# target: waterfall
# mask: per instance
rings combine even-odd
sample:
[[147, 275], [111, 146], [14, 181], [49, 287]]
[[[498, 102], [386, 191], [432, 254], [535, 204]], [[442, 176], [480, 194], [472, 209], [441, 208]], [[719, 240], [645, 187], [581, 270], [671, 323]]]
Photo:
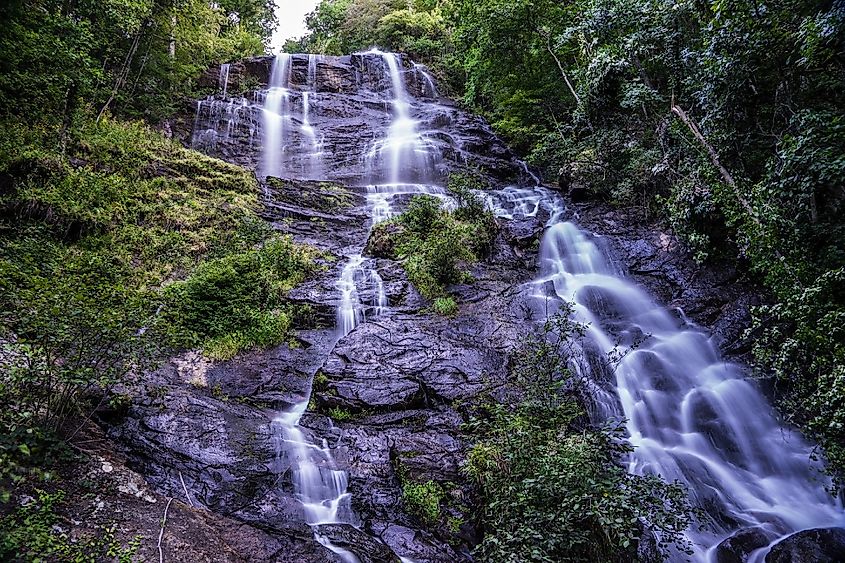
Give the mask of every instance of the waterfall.
[[303, 162], [302, 176], [310, 178], [319, 178], [322, 174], [321, 166], [323, 153], [323, 140], [311, 122], [311, 109], [312, 101], [317, 97], [317, 63], [323, 57], [319, 55], [309, 54], [306, 79], [306, 88], [302, 93], [302, 123], [300, 128], [304, 138], [305, 151], [307, 155]]
[[412, 63], [421, 94], [427, 97], [436, 98], [440, 96], [433, 79], [429, 73], [426, 66], [418, 63]]
[[[542, 316], [557, 298], [574, 301], [577, 318], [589, 326], [583, 346], [585, 357], [575, 368], [584, 376], [592, 399], [591, 414], [595, 420], [623, 419], [634, 451], [625, 461], [633, 474], [654, 473], [687, 484], [693, 504], [705, 510], [688, 533], [696, 561], [714, 561], [716, 545], [739, 530], [754, 529], [763, 540], [748, 561], [761, 563], [773, 543], [801, 529], [845, 525], [842, 506], [828, 495], [821, 465], [810, 460], [811, 446], [797, 432], [781, 424], [758, 388], [744, 376], [743, 367], [724, 360], [708, 335], [677, 312], [667, 311], [628, 278], [601, 250], [595, 237], [565, 219], [566, 205], [557, 194], [540, 186], [540, 180], [522, 163], [521, 178], [535, 188], [512, 187], [484, 194], [497, 215], [509, 219], [549, 216], [539, 250], [539, 273], [529, 285], [529, 301]], [[372, 225], [396, 216], [403, 200], [418, 193], [446, 197], [438, 169], [442, 162], [436, 131], [427, 131], [425, 125], [450, 116], [438, 104], [435, 83], [422, 64], [409, 66], [400, 55], [374, 50], [356, 55], [354, 81], [376, 128], [366, 143], [350, 157], [335, 154], [334, 162], [352, 163], [366, 193], [367, 210]], [[273, 59], [268, 88], [252, 102], [242, 97], [228, 98], [230, 65], [220, 65], [217, 93], [197, 102], [192, 145], [207, 152], [226, 155], [226, 146], [260, 134], [261, 150], [258, 168], [261, 175], [321, 179], [353, 177], [334, 173], [322, 163], [327, 116], [340, 120], [326, 103], [329, 90], [320, 88], [321, 57], [281, 54]], [[358, 559], [320, 535], [319, 525], [330, 523], [360, 524], [351, 506], [347, 473], [339, 468], [325, 442], [317, 443], [301, 423], [311, 396], [307, 396], [271, 420], [279, 471], [290, 469], [295, 494], [318, 541], [347, 561]], [[366, 320], [391, 313], [385, 287], [374, 260], [364, 257], [361, 247], [345, 248], [335, 284], [337, 298], [335, 338], [341, 339]], [[594, 359], [610, 352], [621, 359], [612, 370]], [[462, 155], [460, 143], [452, 142], [450, 150]], [[354, 131], [355, 116], [343, 124]], [[334, 141], [333, 150], [351, 147]]]
[[706, 333], [683, 318], [657, 305], [647, 293], [620, 274], [587, 233], [561, 217], [564, 206], [559, 197], [540, 187], [532, 190], [510, 188], [493, 197], [496, 213], [507, 218], [534, 216], [544, 207], [551, 216], [541, 241], [539, 275], [531, 284], [540, 313], [548, 309], [550, 285], [559, 298], [574, 302], [576, 317], [588, 326], [585, 354], [623, 356], [617, 367], [605, 373], [595, 372], [597, 363], [584, 358], [579, 368], [591, 378], [596, 419], [624, 419], [629, 440], [635, 448], [628, 461], [629, 471], [637, 474], [656, 473], [670, 481], [678, 480], [688, 487], [693, 505], [706, 510], [706, 516], [696, 522], [688, 533], [697, 561], [713, 560], [717, 544], [739, 529], [756, 528], [769, 543], [753, 553], [748, 562], [761, 563], [772, 545], [787, 535], [808, 528], [843, 525], [842, 506], [824, 490], [829, 481], [822, 475], [822, 467], [811, 459], [811, 446], [798, 433], [779, 423], [774, 412], [756, 386], [744, 378], [742, 367], [724, 360]]
[[250, 105], [244, 97], [228, 98], [228, 87], [230, 71], [230, 63], [225, 63], [220, 66], [218, 74], [218, 88], [219, 94], [207, 96], [205, 100], [198, 100], [195, 115], [190, 147], [212, 153], [215, 152], [220, 144], [229, 141], [233, 136], [246, 134], [251, 140], [256, 130], [249, 119]]
[[263, 137], [262, 160], [262, 172], [264, 176], [283, 176], [282, 165], [284, 158], [286, 131], [291, 119], [289, 102], [290, 94], [289, 87], [291, 64], [291, 56], [287, 54], [280, 54], [273, 59], [270, 79], [262, 111], [262, 131]]
[[[401, 66], [401, 55], [373, 50], [362, 54], [381, 61], [390, 84], [392, 115], [386, 137], [375, 141], [368, 152], [365, 164], [366, 176], [371, 183], [367, 187], [367, 201], [373, 225], [385, 220], [397, 214], [390, 203], [395, 197], [419, 194], [445, 196], [445, 189], [433, 183], [434, 167], [440, 156], [432, 144], [428, 142], [418, 129], [419, 122], [411, 117], [412, 100], [407, 91]], [[337, 325], [340, 336], [345, 336], [365, 319], [365, 309], [371, 310], [374, 317], [381, 314], [389, 307], [382, 280], [376, 269], [366, 265], [360, 252], [349, 256], [336, 285], [342, 296], [337, 313]], [[373, 300], [365, 305], [360, 302], [360, 286], [368, 287]]]
[[227, 98], [228, 80], [229, 82], [230, 65], [229, 63], [225, 63], [220, 66], [218, 81], [218, 86], [222, 93], [222, 97]]
[[[367, 188], [367, 204], [373, 224], [395, 215], [391, 202], [395, 196], [422, 193], [444, 195], [445, 189], [432, 183], [434, 163], [441, 157], [418, 131], [418, 122], [411, 117], [413, 102], [407, 92], [398, 54], [376, 52], [366, 54], [381, 62], [391, 84], [391, 116], [386, 137], [373, 143], [366, 160], [366, 177], [372, 182]], [[279, 459], [287, 459], [291, 465], [294, 490], [303, 507], [306, 522], [313, 526], [318, 541], [346, 561], [357, 561], [355, 555], [334, 545], [319, 533], [319, 524], [342, 523], [358, 525], [357, 518], [351, 508], [347, 474], [338, 468], [327, 446], [318, 447], [308, 440], [298, 424], [311, 397], [306, 397], [291, 409], [278, 415], [272, 425]], [[359, 251], [347, 256], [335, 285], [340, 296], [336, 313], [336, 337], [340, 339], [369, 317], [376, 317], [388, 311], [389, 304], [382, 279], [371, 260], [365, 259]], [[289, 120], [289, 92], [290, 58], [281, 55], [274, 60], [272, 77], [264, 106], [265, 121], [263, 162], [266, 175], [281, 172], [277, 155], [283, 151], [286, 124]], [[308, 57], [307, 90], [302, 92], [302, 132], [313, 153], [319, 153], [310, 119], [312, 97], [317, 93], [316, 71], [318, 58], [312, 55]]]

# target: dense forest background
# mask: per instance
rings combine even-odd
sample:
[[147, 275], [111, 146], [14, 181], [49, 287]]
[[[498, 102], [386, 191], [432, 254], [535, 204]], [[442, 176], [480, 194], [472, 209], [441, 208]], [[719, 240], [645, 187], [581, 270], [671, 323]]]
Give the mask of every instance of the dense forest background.
[[[768, 304], [757, 309], [746, 343], [785, 416], [818, 442], [834, 473], [845, 471], [845, 1], [761, 0], [322, 0], [307, 20], [309, 34], [285, 45], [285, 51], [343, 54], [375, 46], [404, 53], [430, 67], [445, 92], [479, 113], [551, 183], [582, 198], [600, 199], [667, 221], [700, 262], [733, 260], [759, 285]], [[271, 233], [258, 216], [260, 191], [251, 173], [183, 148], [155, 131], [202, 94], [196, 79], [208, 65], [265, 53], [275, 23], [270, 0], [8, 0], [0, 6], [0, 278], [1, 402], [14, 407], [0, 411], [0, 494], [8, 499], [9, 485], [46, 471], [54, 461], [56, 436], [76, 433], [65, 421], [100, 407], [101, 395], [89, 391], [117, 386], [168, 350], [203, 344], [221, 358], [248, 347], [283, 342], [296, 311], [286, 307], [284, 291], [315, 269], [313, 253]]]

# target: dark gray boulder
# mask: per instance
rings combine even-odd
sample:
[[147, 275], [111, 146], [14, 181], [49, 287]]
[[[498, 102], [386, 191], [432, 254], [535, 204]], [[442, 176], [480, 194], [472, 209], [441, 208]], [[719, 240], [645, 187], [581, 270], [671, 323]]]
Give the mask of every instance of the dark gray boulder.
[[772, 547], [765, 559], [766, 563], [791, 563], [802, 562], [825, 563], [840, 563], [845, 560], [845, 528], [818, 528], [798, 532], [782, 540]]

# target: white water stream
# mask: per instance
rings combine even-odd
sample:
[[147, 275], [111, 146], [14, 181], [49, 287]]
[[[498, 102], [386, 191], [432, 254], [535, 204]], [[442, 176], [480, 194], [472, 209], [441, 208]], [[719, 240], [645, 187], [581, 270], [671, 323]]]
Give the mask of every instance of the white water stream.
[[[550, 294], [575, 303], [576, 316], [589, 325], [585, 353], [600, 355], [612, 352], [623, 357], [614, 370], [601, 370], [602, 363], [585, 361], [580, 367], [591, 383], [596, 419], [623, 419], [635, 450], [628, 460], [630, 472], [655, 473], [688, 485], [693, 503], [707, 514], [688, 533], [697, 561], [712, 560], [715, 546], [738, 529], [757, 528], [773, 543], [799, 529], [845, 525], [842, 506], [824, 491], [828, 482], [810, 456], [811, 447], [800, 435], [780, 423], [759, 389], [745, 378], [742, 367], [725, 361], [706, 333], [687, 321], [680, 312], [667, 311], [621, 273], [601, 250], [595, 237], [564, 219], [565, 205], [558, 195], [540, 186], [533, 188], [510, 188], [489, 194], [489, 200], [500, 218], [536, 217], [541, 210], [549, 216], [540, 249], [540, 270], [529, 288], [538, 312], [547, 311]], [[432, 79], [421, 66], [406, 69], [397, 55], [373, 51], [361, 55], [380, 61], [385, 79], [389, 79], [391, 116], [385, 137], [373, 141], [364, 162], [368, 207], [373, 224], [396, 215], [396, 202], [421, 193], [444, 197], [446, 191], [432, 179], [441, 156], [413, 116], [424, 101], [408, 96], [405, 77], [416, 80], [425, 99], [438, 96]], [[283, 54], [275, 58], [261, 113], [262, 175], [284, 176], [288, 150], [308, 155], [294, 172], [301, 177], [319, 178], [323, 173], [322, 140], [311, 119], [319, 103], [317, 55], [308, 57], [307, 86], [296, 91], [290, 88], [291, 56]], [[299, 423], [308, 403], [308, 398], [275, 417], [272, 424], [279, 458], [289, 464], [296, 494], [307, 522], [315, 527], [315, 538], [348, 562], [358, 561], [354, 555], [334, 546], [319, 534], [318, 524], [337, 523], [359, 525], [350, 505], [347, 474], [339, 468], [326, 444], [314, 445]], [[389, 306], [383, 282], [372, 263], [357, 250], [347, 255], [338, 277], [337, 338], [342, 338], [365, 320], [385, 313]], [[248, 101], [227, 98], [229, 66], [220, 72], [219, 85], [223, 95], [199, 102], [193, 142], [199, 147], [212, 147], [236, 130], [251, 126], [243, 117]], [[770, 546], [763, 546], [751, 556], [750, 563], [762, 562]]]
[[828, 482], [819, 463], [811, 461], [811, 446], [799, 434], [778, 422], [772, 408], [754, 384], [745, 379], [742, 367], [724, 360], [706, 332], [688, 322], [680, 312], [667, 311], [614, 267], [589, 233], [561, 217], [564, 205], [560, 197], [545, 189], [510, 189], [493, 198], [496, 213], [504, 217], [534, 216], [544, 207], [550, 216], [540, 247], [540, 272], [531, 285], [540, 311], [548, 310], [550, 285], [557, 297], [574, 303], [576, 317], [588, 326], [585, 354], [623, 356], [616, 368], [605, 373], [595, 368], [604, 364], [583, 359], [580, 368], [592, 379], [597, 420], [624, 419], [629, 439], [635, 449], [628, 461], [628, 470], [636, 474], [655, 473], [670, 481], [680, 481], [688, 487], [693, 505], [707, 512], [688, 532], [696, 561], [712, 561], [716, 545], [739, 528], [758, 528], [771, 542], [753, 553], [748, 563], [761, 563], [772, 545], [787, 535], [803, 529], [845, 525], [842, 505], [824, 490]]
[[[383, 60], [385, 73], [390, 77], [393, 113], [386, 137], [374, 142], [365, 162], [366, 175], [373, 183], [367, 187], [367, 202], [373, 224], [395, 215], [391, 202], [397, 196], [424, 193], [444, 195], [445, 189], [429, 183], [437, 154], [417, 130], [418, 122], [410, 117], [411, 104], [406, 89], [398, 55], [374, 51], [367, 54]], [[307, 522], [313, 526], [336, 523], [359, 524], [350, 506], [347, 473], [337, 468], [328, 446], [318, 447], [310, 443], [298, 425], [308, 403], [308, 397], [290, 410], [280, 414], [273, 420], [274, 434], [277, 438], [277, 456], [288, 456], [292, 464], [295, 493], [303, 506]], [[348, 334], [369, 316], [376, 317], [384, 313], [389, 306], [383, 281], [377, 271], [359, 251], [348, 256], [336, 284], [340, 297], [336, 315], [336, 335], [338, 339]], [[283, 151], [282, 142], [287, 114], [289, 55], [281, 55], [276, 58], [265, 110], [268, 115], [265, 125], [265, 174], [280, 175], [279, 163], [284, 159], [276, 156]], [[309, 92], [303, 92], [303, 110], [302, 129], [314, 155], [321, 154], [309, 122], [310, 101]], [[316, 538], [345, 561], [358, 561], [353, 554], [331, 544], [315, 527]], [[316, 58], [309, 58], [308, 83], [315, 86]], [[361, 294], [371, 295], [370, 302], [362, 303]]]

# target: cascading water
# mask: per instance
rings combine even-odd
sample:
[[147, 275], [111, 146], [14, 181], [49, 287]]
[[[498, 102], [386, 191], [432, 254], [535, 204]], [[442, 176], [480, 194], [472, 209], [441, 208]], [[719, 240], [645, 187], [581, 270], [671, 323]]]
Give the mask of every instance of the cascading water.
[[[634, 450], [628, 461], [631, 472], [652, 472], [687, 483], [694, 503], [707, 512], [689, 534], [697, 560], [713, 559], [715, 546], [738, 529], [755, 528], [764, 539], [749, 561], [762, 562], [771, 543], [796, 530], [845, 524], [841, 506], [827, 495], [820, 467], [809, 460], [810, 446], [796, 433], [778, 423], [771, 408], [754, 385], [743, 378], [741, 367], [725, 362], [705, 334], [682, 318], [657, 306], [652, 299], [615, 269], [590, 235], [564, 219], [564, 202], [549, 189], [539, 188], [510, 188], [488, 195], [498, 215], [513, 218], [549, 214], [540, 250], [540, 273], [529, 289], [540, 313], [546, 312], [550, 296], [575, 301], [576, 315], [589, 325], [585, 352], [601, 355], [611, 352], [623, 358], [613, 370], [601, 371], [602, 362], [583, 362], [582, 373], [589, 376], [596, 418], [624, 418]], [[297, 56], [296, 80], [291, 85], [293, 58], [284, 54], [274, 58], [268, 90], [252, 104], [243, 97], [228, 98], [230, 66], [222, 64], [218, 77], [218, 94], [198, 102], [193, 145], [209, 152], [235, 137], [252, 139], [260, 124], [262, 152], [259, 169], [261, 174], [324, 179], [330, 171], [322, 168], [322, 138], [316, 126], [326, 122], [318, 86], [319, 55], [308, 56], [305, 74], [303, 56]], [[414, 116], [437, 116], [436, 87], [423, 67], [406, 68], [398, 55], [373, 51], [357, 55], [368, 77], [379, 76], [377, 87], [367, 93], [367, 103], [376, 107], [386, 79], [389, 85], [391, 113], [385, 136], [372, 142], [362, 159], [363, 175], [373, 224], [395, 215], [398, 201], [420, 192], [445, 197], [445, 190], [437, 181], [441, 156], [436, 144]], [[326, 443], [317, 446], [300, 424], [310, 398], [304, 397], [272, 421], [279, 472], [290, 468], [296, 495], [302, 505], [305, 521], [314, 526], [316, 538], [346, 561], [357, 561], [354, 555], [336, 547], [318, 533], [320, 523], [359, 524], [350, 506], [346, 473], [338, 468]], [[336, 284], [338, 295], [336, 338], [344, 337], [361, 322], [389, 311], [384, 285], [372, 263], [356, 248], [347, 255]], [[420, 97], [412, 99], [406, 87], [406, 77]], [[537, 180], [523, 164], [523, 178]]]
[[[400, 60], [397, 55], [375, 52], [370, 54], [380, 58], [391, 80], [393, 116], [385, 139], [377, 141], [369, 152], [366, 164], [366, 176], [375, 182], [368, 187], [368, 204], [374, 224], [394, 214], [390, 201], [396, 195], [421, 193], [444, 194], [444, 189], [427, 182], [433, 175], [433, 164], [439, 156], [417, 130], [417, 123], [410, 115], [411, 105], [399, 66]], [[346, 561], [358, 561], [353, 554], [337, 547], [319, 533], [319, 524], [342, 523], [357, 525], [357, 520], [350, 506], [346, 472], [338, 469], [327, 446], [318, 447], [310, 443], [298, 424], [306, 409], [309, 398], [304, 399], [290, 410], [277, 416], [272, 423], [279, 459], [290, 463], [295, 492], [304, 509], [306, 521], [315, 527], [315, 538]], [[340, 338], [348, 334], [369, 315], [377, 316], [385, 312], [389, 306], [382, 279], [377, 271], [358, 251], [348, 256], [336, 284], [340, 297], [336, 315], [336, 337]], [[265, 105], [265, 155], [266, 171], [274, 168], [274, 156], [266, 151], [279, 151], [284, 135], [283, 125], [277, 117], [286, 111], [289, 60], [277, 58], [273, 68], [273, 76]], [[303, 92], [303, 132], [309, 128], [310, 92]], [[316, 92], [316, 58], [309, 57], [308, 83]], [[371, 296], [371, 303], [361, 303], [363, 293]]]
[[211, 153], [216, 149], [219, 143], [227, 141], [234, 135], [242, 135], [245, 129], [247, 135], [251, 140], [255, 133], [255, 128], [248, 118], [250, 109], [249, 102], [243, 97], [228, 98], [228, 92], [230, 69], [230, 63], [225, 63], [220, 66], [218, 77], [218, 85], [219, 95], [211, 95], [203, 100], [198, 100], [195, 116], [191, 141], [191, 147]]
[[419, 85], [419, 89], [423, 96], [434, 98], [438, 98], [439, 94], [434, 81], [430, 74], [429, 74], [426, 66], [418, 63], [413, 63], [414, 72]]
[[[390, 202], [396, 197], [402, 195], [429, 194], [441, 196], [445, 194], [443, 187], [433, 184], [434, 170], [439, 154], [418, 130], [418, 122], [411, 117], [412, 104], [404, 82], [399, 55], [373, 50], [363, 55], [382, 59], [384, 69], [390, 80], [393, 113], [386, 137], [375, 142], [368, 153], [365, 164], [366, 176], [372, 183], [367, 186], [367, 200], [373, 223], [378, 223], [396, 214]], [[340, 336], [344, 336], [353, 330], [365, 317], [365, 306], [360, 302], [358, 288], [365, 284], [372, 288], [373, 302], [367, 304], [374, 317], [384, 312], [388, 304], [381, 278], [375, 268], [367, 267], [360, 252], [350, 256], [336, 285], [342, 297], [337, 314], [337, 324]]]
[[222, 93], [222, 95], [225, 99], [227, 96], [228, 85], [230, 70], [230, 63], [223, 63], [220, 67], [219, 75], [218, 80], [218, 85]]
[[310, 119], [312, 99], [317, 97], [317, 64], [321, 57], [320, 55], [309, 54], [308, 61], [306, 84], [307, 89], [302, 91], [302, 118], [301, 131], [304, 138], [304, 148], [307, 155], [304, 160], [302, 173], [303, 177], [318, 178], [322, 175], [321, 165], [322, 159], [323, 142]]
[[[797, 433], [779, 423], [760, 391], [744, 377], [740, 366], [724, 361], [706, 334], [685, 320], [657, 305], [644, 291], [618, 273], [589, 235], [570, 222], [561, 220], [562, 201], [546, 189], [507, 189], [494, 200], [495, 212], [504, 217], [535, 216], [542, 207], [551, 215], [540, 246], [540, 273], [532, 284], [534, 297], [546, 311], [552, 286], [557, 297], [574, 302], [576, 316], [588, 326], [585, 354], [623, 356], [616, 368], [606, 373], [591, 373], [597, 418], [625, 418], [629, 438], [635, 449], [628, 461], [631, 473], [652, 473], [687, 484], [694, 505], [707, 511], [688, 534], [697, 561], [712, 560], [718, 543], [739, 529], [754, 528], [769, 542], [750, 555], [749, 563], [761, 562], [772, 545], [784, 536], [808, 528], [843, 525], [842, 506], [827, 493], [820, 466], [810, 460], [811, 448]], [[604, 363], [583, 361], [583, 370]]]
[[262, 113], [262, 127], [263, 141], [261, 170], [264, 176], [282, 176], [283, 170], [282, 165], [284, 158], [286, 131], [290, 124], [290, 92], [288, 88], [290, 78], [291, 56], [287, 54], [280, 54], [274, 58]]

